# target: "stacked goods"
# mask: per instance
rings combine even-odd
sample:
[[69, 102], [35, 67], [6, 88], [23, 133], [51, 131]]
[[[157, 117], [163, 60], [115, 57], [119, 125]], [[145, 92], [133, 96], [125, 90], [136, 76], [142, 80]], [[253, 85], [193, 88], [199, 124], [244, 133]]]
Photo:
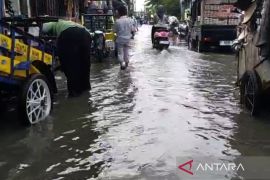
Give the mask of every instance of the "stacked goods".
[[205, 0], [205, 3], [203, 7], [203, 20], [204, 24], [226, 25], [235, 25], [239, 24], [240, 20], [240, 14], [235, 11], [236, 10], [234, 6], [232, 5], [237, 1], [235, 0]]

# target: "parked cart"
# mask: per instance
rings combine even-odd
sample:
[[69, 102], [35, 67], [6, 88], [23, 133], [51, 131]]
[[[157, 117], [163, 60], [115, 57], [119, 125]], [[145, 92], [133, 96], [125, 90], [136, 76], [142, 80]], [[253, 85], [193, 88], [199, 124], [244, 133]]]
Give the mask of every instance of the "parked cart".
[[103, 8], [97, 6], [97, 9], [91, 9], [84, 14], [82, 14], [82, 23], [90, 32], [92, 36], [92, 47], [91, 49], [94, 56], [100, 61], [110, 55], [114, 55], [115, 51], [115, 39], [116, 37], [114, 32], [113, 31], [114, 19], [112, 6], [109, 3], [108, 5], [106, 0], [97, 0], [96, 3], [103, 4]]
[[240, 86], [241, 102], [250, 110], [252, 115], [256, 115], [260, 109], [262, 104], [263, 97], [269, 97], [270, 79], [270, 56], [269, 52], [270, 48], [269, 43], [269, 19], [270, 5], [268, 0], [258, 0], [252, 3], [252, 1], [246, 1], [240, 0], [239, 4], [247, 5], [250, 4], [248, 8], [245, 11], [245, 16], [242, 23], [239, 27], [239, 35], [237, 39], [234, 44], [235, 49], [238, 50], [237, 55], [238, 65], [237, 69], [238, 81], [238, 85]]
[[54, 45], [48, 42], [48, 39], [37, 37], [28, 33], [30, 28], [36, 28], [41, 29], [43, 23], [50, 21], [57, 21], [56, 18], [41, 17], [39, 18], [17, 18], [13, 17], [7, 18], [1, 17], [0, 22], [0, 98], [9, 96], [15, 96], [18, 101], [18, 110], [19, 118], [24, 124], [31, 125], [43, 120], [50, 114], [52, 107], [52, 99], [53, 95], [57, 90], [53, 72], [55, 65], [55, 50]]

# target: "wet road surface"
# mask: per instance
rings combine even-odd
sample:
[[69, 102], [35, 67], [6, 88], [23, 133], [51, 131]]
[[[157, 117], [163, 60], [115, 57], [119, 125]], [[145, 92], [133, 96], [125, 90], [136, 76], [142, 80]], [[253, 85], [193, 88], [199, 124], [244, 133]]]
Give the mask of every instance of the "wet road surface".
[[[241, 155], [265, 156], [270, 154], [270, 131], [269, 114], [259, 118], [252, 118], [247, 111], [239, 105], [238, 90], [235, 86], [236, 72], [235, 67], [236, 63], [232, 55], [212, 54], [200, 54], [187, 50], [186, 46], [170, 47], [168, 51], [159, 51], [152, 49], [150, 38], [150, 26], [142, 26], [132, 43], [131, 58], [131, 63], [126, 71], [121, 71], [118, 65], [113, 62], [109, 62], [101, 64], [93, 64], [91, 74], [92, 89], [90, 94], [86, 93], [79, 98], [67, 99], [65, 86], [61, 87], [51, 117], [35, 126], [27, 128], [17, 127], [9, 114], [1, 117], [0, 140], [0, 179], [32, 180], [43, 179], [104, 179], [127, 180], [174, 180], [179, 179], [177, 172], [177, 157], [210, 156], [231, 159]], [[220, 179], [231, 179], [226, 176], [221, 176]], [[56, 78], [61, 82], [61, 77]]]

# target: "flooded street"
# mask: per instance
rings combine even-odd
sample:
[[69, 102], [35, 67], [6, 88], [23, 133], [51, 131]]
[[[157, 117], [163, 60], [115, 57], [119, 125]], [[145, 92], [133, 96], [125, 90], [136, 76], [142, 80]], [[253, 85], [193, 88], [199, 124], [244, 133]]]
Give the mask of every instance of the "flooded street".
[[[118, 64], [111, 62], [91, 64], [91, 81], [92, 89], [90, 94], [86, 93], [78, 98], [66, 99], [66, 89], [60, 87], [54, 109], [49, 119], [33, 127], [25, 128], [14, 127], [7, 115], [1, 120], [0, 137], [0, 180], [11, 180], [78, 179], [149, 180], [178, 180], [177, 169], [179, 157], [210, 156], [232, 160], [238, 156], [270, 156], [270, 126], [269, 115], [265, 114], [260, 118], [253, 118], [239, 103], [238, 89], [235, 85], [236, 75], [236, 62], [233, 55], [213, 54], [200, 54], [188, 50], [186, 46], [170, 47], [168, 51], [160, 52], [152, 48], [150, 37], [151, 27], [146, 25], [141, 27], [132, 43], [131, 62], [127, 70], [121, 72]], [[231, 177], [221, 175], [220, 179], [230, 179]]]

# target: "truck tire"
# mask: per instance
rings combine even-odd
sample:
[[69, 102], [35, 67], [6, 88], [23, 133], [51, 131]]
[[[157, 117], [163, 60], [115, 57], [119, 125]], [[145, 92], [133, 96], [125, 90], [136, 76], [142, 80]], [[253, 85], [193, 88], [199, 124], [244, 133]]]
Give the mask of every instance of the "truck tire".
[[96, 59], [99, 61], [97, 62], [102, 62], [104, 57], [104, 53], [103, 50], [97, 49], [96, 52], [95, 57], [96, 55]]
[[260, 109], [261, 103], [261, 83], [260, 79], [255, 71], [247, 71], [242, 78], [240, 82], [240, 102], [245, 105], [245, 106], [250, 112], [252, 116], [254, 116], [258, 115]]
[[192, 39], [189, 37], [188, 40], [188, 48], [189, 50], [193, 50], [194, 46], [192, 45], [194, 44]]
[[203, 43], [201, 41], [197, 40], [197, 52], [200, 53], [204, 52], [205, 48], [204, 50], [205, 47]]

